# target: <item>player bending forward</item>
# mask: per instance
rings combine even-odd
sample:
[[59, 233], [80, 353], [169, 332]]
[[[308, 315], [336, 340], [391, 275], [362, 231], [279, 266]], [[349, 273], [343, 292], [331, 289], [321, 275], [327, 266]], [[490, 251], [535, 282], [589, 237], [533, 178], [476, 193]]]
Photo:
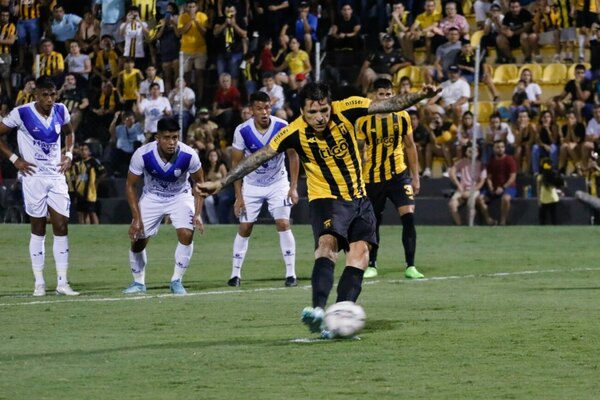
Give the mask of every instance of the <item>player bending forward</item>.
[[[299, 167], [299, 158], [296, 152], [290, 149], [287, 153], [290, 165], [291, 185], [288, 179], [285, 164], [285, 155], [281, 154], [263, 164], [256, 170], [244, 177], [243, 183], [239, 180], [234, 183], [236, 196], [234, 210], [240, 221], [239, 231], [234, 240], [231, 277], [228, 286], [241, 286], [241, 269], [248, 247], [249, 238], [264, 202], [267, 202], [269, 210], [274, 219], [280, 239], [280, 245], [286, 269], [285, 286], [297, 286], [295, 267], [295, 240], [291, 230], [289, 220], [292, 205], [298, 202], [297, 183]], [[235, 131], [233, 141], [232, 162], [234, 167], [246, 157], [266, 146], [281, 129], [288, 125], [286, 121], [271, 115], [271, 101], [268, 94], [259, 91], [250, 95], [250, 105], [253, 117], [238, 126]]]
[[[193, 250], [193, 239], [194, 227], [203, 233], [204, 229], [201, 214], [203, 199], [199, 196], [193, 196], [189, 181], [190, 174], [194, 182], [203, 182], [203, 175], [199, 158], [196, 152], [190, 147], [178, 141], [180, 126], [175, 119], [167, 117], [159, 120], [154, 141], [143, 146], [136, 150], [131, 159], [126, 185], [126, 192], [133, 219], [129, 229], [131, 244], [129, 258], [134, 281], [123, 292], [124, 294], [146, 293], [145, 274], [147, 259], [145, 248], [150, 237], [156, 234], [165, 215], [169, 215], [177, 234], [178, 242], [175, 252], [175, 265], [170, 287], [172, 294], [185, 295], [186, 291], [182, 284], [182, 278], [189, 265]], [[137, 188], [143, 174], [144, 176], [143, 193], [138, 203]]]

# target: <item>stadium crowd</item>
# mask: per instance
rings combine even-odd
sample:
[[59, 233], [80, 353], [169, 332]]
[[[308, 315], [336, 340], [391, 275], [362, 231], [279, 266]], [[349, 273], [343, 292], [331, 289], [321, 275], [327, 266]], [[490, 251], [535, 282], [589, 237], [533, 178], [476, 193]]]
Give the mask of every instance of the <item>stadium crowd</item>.
[[[230, 169], [230, 148], [235, 127], [250, 116], [247, 99], [258, 89], [270, 95], [274, 115], [290, 121], [300, 115], [298, 92], [307, 82], [315, 79], [315, 59], [323, 60], [320, 79], [329, 81], [337, 98], [355, 94], [369, 96], [373, 82], [382, 76], [391, 79], [399, 92], [417, 90], [423, 82], [441, 84], [442, 93], [409, 110], [423, 178], [432, 176], [436, 160], [443, 160], [443, 173], [459, 185], [461, 163], [468, 143], [477, 142], [483, 173], [493, 174], [492, 161], [497, 158], [496, 145], [501, 141], [510, 160], [508, 174], [538, 175], [543, 164], [562, 174], [578, 174], [595, 181], [598, 171], [593, 155], [600, 147], [600, 22], [596, 2], [575, 0], [478, 0], [474, 1], [430, 0], [214, 0], [0, 0], [0, 117], [4, 117], [15, 106], [33, 101], [36, 76], [50, 76], [59, 89], [58, 101], [66, 105], [71, 114], [77, 145], [76, 158], [68, 180], [73, 194], [95, 202], [97, 181], [103, 176], [125, 177], [133, 150], [153, 138], [160, 118], [171, 114], [181, 119], [184, 141], [199, 152], [207, 179], [219, 179]], [[206, 203], [209, 222], [230, 223], [234, 194], [226, 190]], [[489, 101], [480, 101], [478, 119], [474, 119], [473, 83], [477, 74], [489, 93]], [[502, 191], [484, 179], [479, 188], [497, 194], [516, 185], [515, 178], [502, 182]], [[16, 172], [8, 160], [2, 160], [1, 176], [14, 179]], [[80, 222], [97, 222], [97, 216], [82, 214]], [[480, 61], [475, 59], [474, 47], [480, 45], [484, 53]], [[180, 50], [183, 54], [183, 78], [179, 77]], [[16, 149], [16, 134], [8, 136], [10, 146]], [[553, 49], [547, 56], [543, 48]]]

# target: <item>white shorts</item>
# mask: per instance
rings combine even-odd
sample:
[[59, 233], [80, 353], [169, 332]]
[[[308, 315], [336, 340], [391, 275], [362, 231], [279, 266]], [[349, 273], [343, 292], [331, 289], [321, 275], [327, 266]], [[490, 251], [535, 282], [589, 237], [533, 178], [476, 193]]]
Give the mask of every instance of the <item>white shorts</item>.
[[154, 197], [144, 196], [140, 197], [139, 206], [145, 233], [139, 238], [147, 238], [157, 234], [161, 223], [165, 215], [169, 215], [175, 229], [185, 228], [193, 231], [193, 221], [195, 210], [194, 199], [192, 195], [188, 193], [183, 193], [172, 198], [158, 199]]
[[255, 223], [261, 210], [263, 203], [266, 201], [268, 205], [268, 209], [271, 215], [275, 220], [282, 219], [289, 220], [292, 204], [288, 196], [289, 190], [289, 182], [283, 180], [283, 183], [265, 187], [243, 184], [242, 191], [245, 207], [245, 212], [240, 217], [240, 222], [251, 223]]
[[22, 177], [22, 184], [26, 213], [30, 216], [36, 218], [45, 218], [48, 214], [48, 207], [52, 208], [53, 210], [66, 217], [70, 216], [70, 199], [68, 193], [68, 187], [64, 176], [59, 176], [55, 177]]

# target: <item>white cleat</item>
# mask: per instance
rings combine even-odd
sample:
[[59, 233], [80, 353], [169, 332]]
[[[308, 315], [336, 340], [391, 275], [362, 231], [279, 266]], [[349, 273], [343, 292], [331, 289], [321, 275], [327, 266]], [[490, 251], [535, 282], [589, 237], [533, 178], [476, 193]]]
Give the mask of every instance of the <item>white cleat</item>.
[[42, 297], [46, 295], [46, 289], [45, 284], [39, 284], [35, 286], [33, 294], [34, 297]]
[[81, 293], [75, 291], [67, 284], [63, 285], [57, 286], [56, 290], [56, 294], [59, 295], [73, 296], [77, 296]]

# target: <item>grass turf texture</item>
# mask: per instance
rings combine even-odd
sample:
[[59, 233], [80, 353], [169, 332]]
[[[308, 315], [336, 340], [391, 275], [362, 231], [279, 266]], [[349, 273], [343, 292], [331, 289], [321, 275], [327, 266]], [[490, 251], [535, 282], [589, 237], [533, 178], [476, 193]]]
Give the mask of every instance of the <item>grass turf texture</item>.
[[[365, 284], [360, 300], [367, 313], [367, 325], [359, 341], [294, 343], [293, 339], [313, 338], [299, 321], [300, 310], [311, 302], [310, 277], [312, 266], [312, 237], [309, 226], [295, 226], [299, 288], [284, 288], [284, 269], [274, 226], [256, 226], [245, 262], [241, 289], [227, 287], [235, 226], [208, 226], [205, 236], [197, 236], [192, 264], [183, 282], [192, 296], [167, 296], [176, 238], [172, 227], [164, 227], [148, 246], [147, 297], [138, 301], [119, 293], [131, 280], [128, 264], [127, 226], [70, 226], [71, 269], [70, 278], [73, 288], [82, 292], [79, 298], [49, 297], [31, 298], [33, 285], [28, 253], [29, 226], [2, 225], [0, 237], [0, 399], [170, 399], [175, 398], [228, 399], [593, 399], [599, 396], [598, 321], [598, 230], [591, 227], [528, 227], [486, 228], [418, 227], [417, 267], [430, 279], [423, 281], [405, 281], [399, 227], [383, 227], [379, 277]], [[46, 241], [46, 282], [51, 294], [56, 284], [50, 234]], [[343, 255], [335, 271], [338, 278], [343, 266]]]

